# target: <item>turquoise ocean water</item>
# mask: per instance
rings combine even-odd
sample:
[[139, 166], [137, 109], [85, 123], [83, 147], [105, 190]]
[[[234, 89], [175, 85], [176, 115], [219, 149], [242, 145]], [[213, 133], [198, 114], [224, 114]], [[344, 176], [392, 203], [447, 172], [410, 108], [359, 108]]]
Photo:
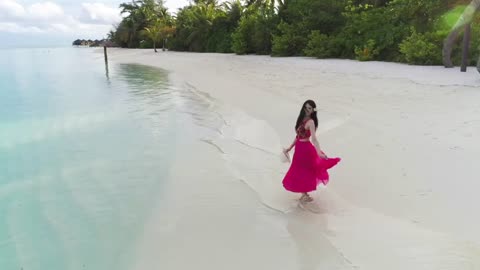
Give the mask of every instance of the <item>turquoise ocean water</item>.
[[[152, 208], [164, 195], [169, 166], [178, 145], [189, 143], [196, 128], [191, 118], [201, 110], [193, 97], [178, 93], [168, 80], [168, 72], [144, 66], [111, 63], [106, 67], [102, 56], [91, 49], [71, 48], [0, 50], [0, 269], [49, 270], [82, 269], [127, 269], [134, 252], [135, 243]], [[198, 111], [194, 114], [186, 114], [181, 110], [186, 107]]]

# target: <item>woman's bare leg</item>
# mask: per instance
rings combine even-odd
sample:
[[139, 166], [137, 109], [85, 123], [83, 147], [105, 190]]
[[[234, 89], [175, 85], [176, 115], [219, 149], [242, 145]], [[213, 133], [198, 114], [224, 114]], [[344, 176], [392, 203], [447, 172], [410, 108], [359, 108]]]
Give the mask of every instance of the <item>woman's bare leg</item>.
[[312, 199], [308, 193], [302, 193], [302, 195], [300, 199], [300, 201], [305, 202], [309, 202], [313, 201], [313, 197]]

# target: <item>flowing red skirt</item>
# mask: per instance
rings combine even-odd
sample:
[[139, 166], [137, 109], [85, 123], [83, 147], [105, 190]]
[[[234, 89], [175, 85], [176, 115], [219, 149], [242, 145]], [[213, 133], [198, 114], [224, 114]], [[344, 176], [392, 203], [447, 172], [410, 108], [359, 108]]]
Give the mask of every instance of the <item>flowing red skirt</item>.
[[304, 193], [316, 190], [318, 185], [321, 183], [325, 185], [329, 182], [329, 177], [328, 170], [336, 165], [341, 159], [339, 158], [329, 158], [325, 159], [320, 157], [317, 152], [314, 145], [309, 141], [297, 141], [295, 145], [295, 151], [291, 165], [283, 180], [283, 185], [286, 190], [298, 193]]

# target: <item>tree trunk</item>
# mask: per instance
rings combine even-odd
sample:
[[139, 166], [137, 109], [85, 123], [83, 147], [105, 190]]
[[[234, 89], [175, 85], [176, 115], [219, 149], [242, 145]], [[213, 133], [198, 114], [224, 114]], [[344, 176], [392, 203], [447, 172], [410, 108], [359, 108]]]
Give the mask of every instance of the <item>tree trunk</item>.
[[462, 60], [461, 67], [461, 72], [466, 72], [468, 63], [469, 48], [470, 40], [470, 35], [471, 31], [470, 24], [466, 24], [465, 27], [463, 42]]
[[480, 55], [477, 61], [477, 70], [480, 74]]
[[156, 44], [155, 39], [153, 42], [154, 50], [154, 52], [157, 53]]
[[450, 68], [454, 66], [451, 61], [451, 53], [453, 45], [463, 27], [467, 24], [471, 23], [472, 20], [475, 13], [480, 7], [480, 0], [472, 0], [451, 30], [449, 34], [444, 41], [442, 53], [443, 59], [443, 63], [446, 68]]
[[165, 51], [165, 39], [163, 39], [163, 44], [162, 51]]
[[442, 53], [443, 59], [443, 63], [446, 68], [452, 68], [453, 64], [451, 60], [451, 54], [453, 45], [459, 34], [461, 29], [459, 28], [451, 31], [444, 41]]

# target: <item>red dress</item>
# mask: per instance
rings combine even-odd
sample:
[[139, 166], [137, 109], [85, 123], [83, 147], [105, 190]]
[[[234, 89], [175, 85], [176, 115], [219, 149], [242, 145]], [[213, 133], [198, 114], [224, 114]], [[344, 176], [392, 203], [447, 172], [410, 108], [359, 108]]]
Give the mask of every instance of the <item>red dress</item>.
[[329, 182], [329, 175], [327, 170], [335, 166], [341, 159], [339, 158], [323, 158], [319, 156], [315, 147], [309, 140], [305, 141], [300, 141], [300, 139], [309, 139], [311, 135], [309, 130], [304, 127], [308, 119], [301, 124], [297, 130], [297, 140], [295, 144], [295, 151], [291, 165], [283, 180], [283, 185], [286, 190], [299, 193], [307, 193], [316, 190], [318, 185], [321, 183], [325, 185]]

